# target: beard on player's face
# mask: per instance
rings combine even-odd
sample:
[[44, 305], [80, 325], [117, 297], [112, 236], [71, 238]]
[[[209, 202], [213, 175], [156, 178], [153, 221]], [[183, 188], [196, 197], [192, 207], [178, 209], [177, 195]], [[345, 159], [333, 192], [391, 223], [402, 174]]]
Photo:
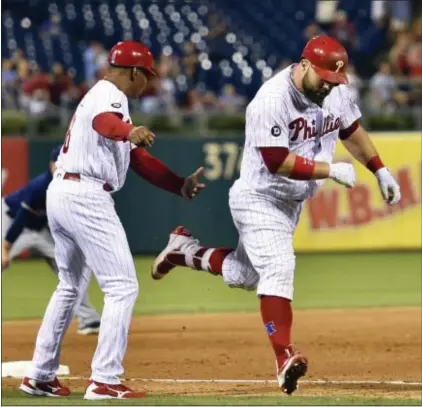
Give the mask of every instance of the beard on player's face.
[[311, 70], [310, 66], [303, 78], [303, 83], [302, 83], [304, 94], [308, 99], [320, 106], [322, 106], [324, 100], [332, 90], [333, 85], [326, 82], [322, 80], [322, 78], [317, 75], [315, 71]]

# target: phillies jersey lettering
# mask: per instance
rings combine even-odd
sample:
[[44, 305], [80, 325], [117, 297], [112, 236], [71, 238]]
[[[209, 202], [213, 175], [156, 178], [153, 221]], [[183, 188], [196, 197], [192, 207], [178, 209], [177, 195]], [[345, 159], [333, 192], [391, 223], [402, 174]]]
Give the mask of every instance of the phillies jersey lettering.
[[117, 142], [106, 138], [97, 133], [92, 126], [93, 119], [99, 114], [105, 112], [114, 112], [119, 114], [124, 121], [131, 123], [131, 119], [129, 114], [127, 97], [111, 82], [101, 79], [85, 96], [77, 108], [67, 131], [63, 150], [57, 162], [57, 168], [65, 172], [78, 173], [86, 177], [109, 184], [115, 192], [123, 186], [129, 165], [131, 148], [133, 147], [130, 142]]
[[[293, 131], [290, 140], [295, 142], [300, 136], [304, 141], [310, 138], [314, 138], [319, 134], [315, 126], [317, 122], [313, 119], [309, 125], [307, 119], [302, 117], [298, 117], [289, 123], [288, 128]], [[340, 117], [335, 118], [331, 115], [324, 117], [324, 122], [320, 137], [333, 132], [340, 128]]]
[[360, 109], [352, 98], [346, 85], [340, 85], [333, 88], [321, 107], [308, 100], [296, 87], [291, 77], [294, 68], [293, 64], [280, 72], [263, 84], [247, 108], [246, 113], [245, 145], [243, 155], [240, 178], [252, 189], [274, 199], [303, 200], [310, 198], [319, 186], [323, 184], [324, 180], [299, 181], [275, 174], [271, 174], [266, 167], [259, 150], [260, 147], [286, 147], [292, 152], [309, 160], [332, 162], [340, 129], [347, 129], [350, 125], [361, 117]]

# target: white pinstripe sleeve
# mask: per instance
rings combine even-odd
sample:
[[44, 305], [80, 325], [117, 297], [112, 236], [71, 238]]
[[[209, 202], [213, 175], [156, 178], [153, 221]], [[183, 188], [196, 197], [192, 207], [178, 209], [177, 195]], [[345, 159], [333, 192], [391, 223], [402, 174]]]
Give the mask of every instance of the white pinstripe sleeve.
[[340, 85], [339, 88], [341, 103], [343, 107], [342, 112], [340, 119], [340, 129], [346, 129], [349, 127], [357, 120], [362, 116], [361, 112], [356, 102], [346, 86], [344, 85]]
[[289, 134], [286, 121], [287, 109], [282, 99], [276, 96], [266, 96], [254, 100], [247, 108], [246, 117], [246, 137], [250, 140], [252, 147], [289, 147]]
[[126, 121], [128, 117], [128, 102], [126, 96], [122, 92], [110, 90], [111, 91], [101, 93], [100, 97], [96, 101], [93, 110], [93, 117], [101, 113], [108, 112], [113, 112], [121, 114]]

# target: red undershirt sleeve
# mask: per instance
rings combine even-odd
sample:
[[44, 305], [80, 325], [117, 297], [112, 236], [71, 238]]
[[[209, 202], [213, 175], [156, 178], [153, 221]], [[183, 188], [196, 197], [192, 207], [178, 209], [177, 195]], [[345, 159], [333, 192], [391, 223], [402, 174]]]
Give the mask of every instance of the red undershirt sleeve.
[[348, 128], [344, 129], [340, 129], [339, 136], [340, 139], [342, 140], [346, 140], [351, 135], [355, 132], [359, 125], [359, 121], [357, 120], [356, 119]]
[[112, 112], [104, 112], [95, 116], [92, 122], [92, 126], [94, 130], [104, 137], [110, 139], [117, 141], [125, 141], [130, 132], [134, 127], [132, 124], [122, 121], [122, 117], [120, 114]]
[[180, 196], [181, 196], [181, 190], [184, 184], [185, 180], [184, 178], [179, 176], [172, 171], [163, 163], [158, 159], [150, 154], [146, 149], [139, 147], [131, 150], [130, 157], [130, 167], [141, 177], [153, 185], [157, 187]]
[[283, 163], [289, 154], [289, 149], [286, 147], [259, 147], [261, 155], [265, 164], [267, 168], [270, 173], [275, 174], [279, 168]]

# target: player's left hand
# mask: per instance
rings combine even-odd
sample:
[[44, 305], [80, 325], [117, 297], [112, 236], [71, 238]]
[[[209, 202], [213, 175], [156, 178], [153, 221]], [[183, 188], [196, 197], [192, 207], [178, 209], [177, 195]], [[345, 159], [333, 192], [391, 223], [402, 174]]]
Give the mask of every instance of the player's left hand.
[[383, 197], [386, 202], [390, 205], [396, 204], [400, 201], [401, 197], [400, 187], [394, 178], [391, 174], [388, 168], [384, 167], [380, 169], [375, 173], [378, 180], [378, 183]]
[[199, 194], [201, 190], [205, 188], [206, 186], [205, 184], [198, 181], [199, 177], [203, 176], [204, 172], [204, 168], [200, 167], [192, 174], [188, 177], [186, 179], [181, 191], [182, 195], [185, 199], [190, 199], [194, 198], [197, 194]]
[[1, 263], [1, 267], [2, 271], [7, 268], [10, 262], [10, 251], [3, 242], [2, 244]]

